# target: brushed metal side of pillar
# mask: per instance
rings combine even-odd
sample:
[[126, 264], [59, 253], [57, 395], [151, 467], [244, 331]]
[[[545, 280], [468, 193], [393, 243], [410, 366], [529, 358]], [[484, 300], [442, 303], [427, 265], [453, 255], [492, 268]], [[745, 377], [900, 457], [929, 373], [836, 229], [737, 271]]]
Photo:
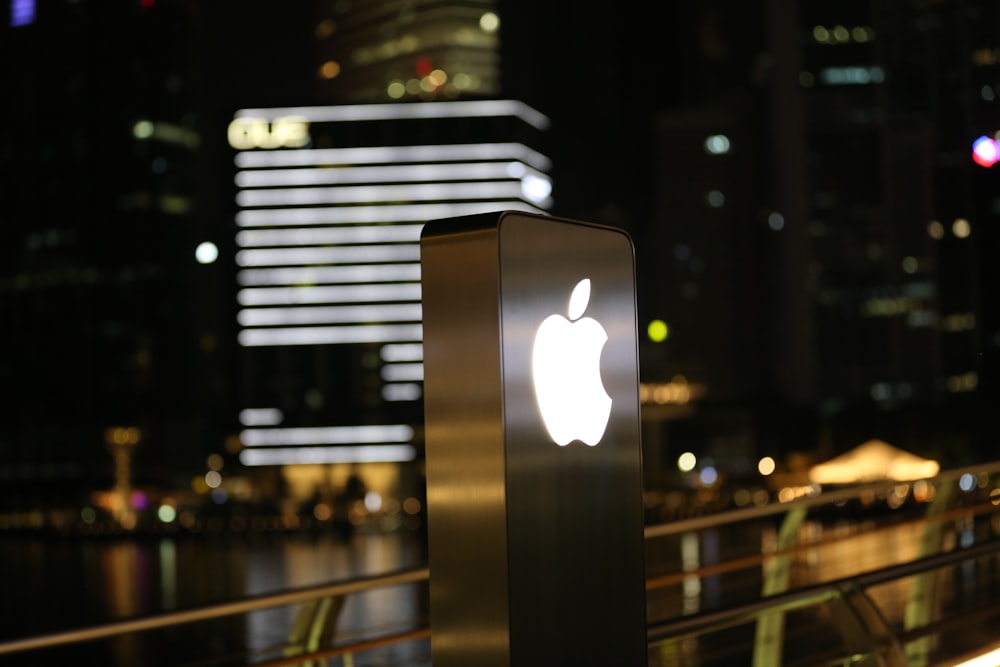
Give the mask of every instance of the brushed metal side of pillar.
[[435, 667], [510, 667], [505, 466], [502, 393], [498, 257], [496, 227], [477, 230], [424, 235], [421, 240], [421, 261], [424, 339], [424, 388], [432, 661]]

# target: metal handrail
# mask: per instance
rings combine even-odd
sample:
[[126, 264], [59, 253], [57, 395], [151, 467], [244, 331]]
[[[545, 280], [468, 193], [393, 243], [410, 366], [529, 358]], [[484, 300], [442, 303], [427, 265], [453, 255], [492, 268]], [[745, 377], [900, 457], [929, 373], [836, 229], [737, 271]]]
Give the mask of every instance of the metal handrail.
[[319, 598], [341, 596], [378, 588], [425, 581], [429, 579], [429, 568], [419, 568], [375, 576], [355, 578], [349, 581], [297, 589], [274, 594], [269, 594], [193, 609], [107, 623], [102, 625], [0, 643], [0, 655], [111, 637], [130, 632], [157, 629], [256, 611], [303, 602]]
[[[803, 507], [809, 508], [817, 506], [845, 502], [856, 499], [866, 494], [889, 490], [903, 482], [884, 481], [868, 483], [818, 494], [814, 496], [805, 496], [788, 501], [759, 506], [726, 510], [709, 515], [645, 527], [645, 535], [646, 539], [717, 527], [722, 525], [783, 514], [794, 508]], [[966, 474], [987, 474], [1000, 473], [1000, 462], [992, 463], [953, 469], [923, 481], [938, 482], [957, 479]]]
[[[126, 633], [158, 629], [294, 604], [320, 598], [340, 596], [396, 585], [425, 582], [429, 580], [429, 568], [424, 567], [269, 594], [194, 609], [110, 622], [96, 626], [0, 642], [0, 655], [108, 638]], [[845, 502], [892, 488], [899, 482], [875, 482], [799, 498], [786, 502], [736, 509], [644, 527], [645, 539], [668, 536], [786, 513], [792, 509]], [[848, 582], [864, 586], [872, 585], [891, 572], [908, 572], [912, 566], [930, 568], [926, 565], [941, 557], [949, 562], [976, 557], [979, 551], [1000, 549], [997, 543], [989, 543], [934, 556], [833, 582], [788, 592], [734, 608], [669, 621], [647, 628], [651, 634], [666, 627], [671, 629], [670, 637], [693, 624], [705, 627], [716, 618], [735, 618], [761, 606], [773, 609], [775, 605], [805, 599], [823, 590], [832, 595]], [[938, 483], [958, 478], [965, 474], [1000, 473], [1000, 462], [949, 470], [925, 481]], [[312, 657], [327, 657], [344, 652], [348, 647], [337, 647], [315, 654], [297, 654], [295, 662]], [[423, 633], [427, 628], [418, 628], [398, 635], [411, 639], [414, 632]], [[698, 571], [685, 572], [685, 576], [698, 576]], [[781, 554], [762, 554], [762, 559]], [[896, 574], [883, 581], [906, 575]], [[378, 641], [392, 640], [388, 637]]]
[[[925, 572], [949, 566], [961, 562], [1000, 552], [1000, 539], [967, 547], [835, 580], [803, 587], [727, 608], [708, 611], [649, 625], [647, 632], [650, 641], [660, 641], [664, 639], [699, 634], [709, 629], [717, 629], [750, 621], [761, 614], [779, 610], [783, 611], [813, 604], [836, 597], [848, 590], [868, 588]], [[919, 630], [912, 630], [909, 634], [913, 637], [920, 637]]]

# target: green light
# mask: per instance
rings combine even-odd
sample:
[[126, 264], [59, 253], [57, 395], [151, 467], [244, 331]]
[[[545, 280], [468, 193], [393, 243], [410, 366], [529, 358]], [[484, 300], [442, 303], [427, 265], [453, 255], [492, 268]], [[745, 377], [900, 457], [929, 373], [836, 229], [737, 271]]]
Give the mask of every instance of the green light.
[[657, 343], [662, 342], [669, 336], [669, 328], [665, 322], [657, 319], [650, 322], [647, 328], [647, 333], [650, 340]]

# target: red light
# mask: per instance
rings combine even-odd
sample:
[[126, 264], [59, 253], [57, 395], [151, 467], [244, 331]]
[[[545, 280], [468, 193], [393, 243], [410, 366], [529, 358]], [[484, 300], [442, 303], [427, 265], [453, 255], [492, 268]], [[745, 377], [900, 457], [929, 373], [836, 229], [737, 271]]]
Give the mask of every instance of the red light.
[[994, 139], [985, 136], [981, 136], [974, 141], [972, 156], [974, 162], [984, 168], [988, 168], [1000, 161], [1000, 149]]
[[421, 56], [417, 58], [415, 70], [417, 74], [422, 77], [425, 77], [430, 74], [433, 69], [432, 61], [427, 56]]
[[155, 4], [155, 0], [141, 0], [141, 6], [144, 8], [151, 8]]

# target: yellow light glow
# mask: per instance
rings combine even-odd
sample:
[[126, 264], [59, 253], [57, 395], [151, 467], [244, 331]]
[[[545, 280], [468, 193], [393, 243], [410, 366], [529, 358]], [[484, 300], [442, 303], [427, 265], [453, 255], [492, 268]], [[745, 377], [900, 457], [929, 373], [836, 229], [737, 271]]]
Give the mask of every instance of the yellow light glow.
[[773, 458], [769, 456], [764, 456], [758, 463], [758, 470], [762, 475], [767, 476], [773, 473], [776, 468], [776, 464]]
[[928, 225], [928, 233], [933, 239], [939, 240], [943, 238], [945, 233], [944, 227], [942, 223], [936, 220], [933, 220]]
[[682, 472], [689, 472], [694, 469], [697, 463], [697, 458], [692, 452], [684, 452], [678, 457], [677, 462], [678, 469]]
[[218, 488], [221, 484], [222, 478], [220, 473], [214, 470], [210, 470], [205, 474], [204, 479], [206, 486], [213, 489]]
[[336, 23], [330, 19], [325, 19], [318, 24], [315, 29], [315, 34], [316, 38], [321, 40], [330, 37], [334, 32], [336, 28]]
[[485, 32], [490, 33], [494, 33], [499, 29], [500, 21], [498, 15], [492, 12], [485, 12], [480, 18], [479, 24], [481, 29]]
[[269, 121], [260, 117], [246, 116], [237, 117], [229, 124], [227, 133], [230, 146], [240, 150], [259, 148], [297, 148], [307, 145], [310, 141], [308, 120], [301, 116], [289, 115]]
[[650, 322], [647, 328], [647, 334], [650, 340], [657, 343], [662, 342], [668, 338], [670, 332], [667, 324], [662, 320], [657, 319]]
[[968, 220], [963, 218], [957, 218], [952, 225], [952, 232], [956, 238], [964, 239], [969, 237], [971, 233], [971, 226]]
[[148, 120], [141, 120], [136, 122], [133, 128], [133, 133], [136, 138], [143, 139], [150, 138], [154, 132], [154, 126], [152, 122]]
[[447, 73], [443, 70], [439, 69], [435, 69], [426, 77], [436, 86], [442, 86], [448, 81], [448, 77]]
[[320, 68], [320, 76], [325, 79], [329, 80], [335, 78], [340, 74], [341, 68], [339, 64], [335, 61], [325, 61]]
[[406, 93], [406, 86], [402, 81], [394, 80], [387, 86], [387, 95], [393, 99], [401, 99]]

